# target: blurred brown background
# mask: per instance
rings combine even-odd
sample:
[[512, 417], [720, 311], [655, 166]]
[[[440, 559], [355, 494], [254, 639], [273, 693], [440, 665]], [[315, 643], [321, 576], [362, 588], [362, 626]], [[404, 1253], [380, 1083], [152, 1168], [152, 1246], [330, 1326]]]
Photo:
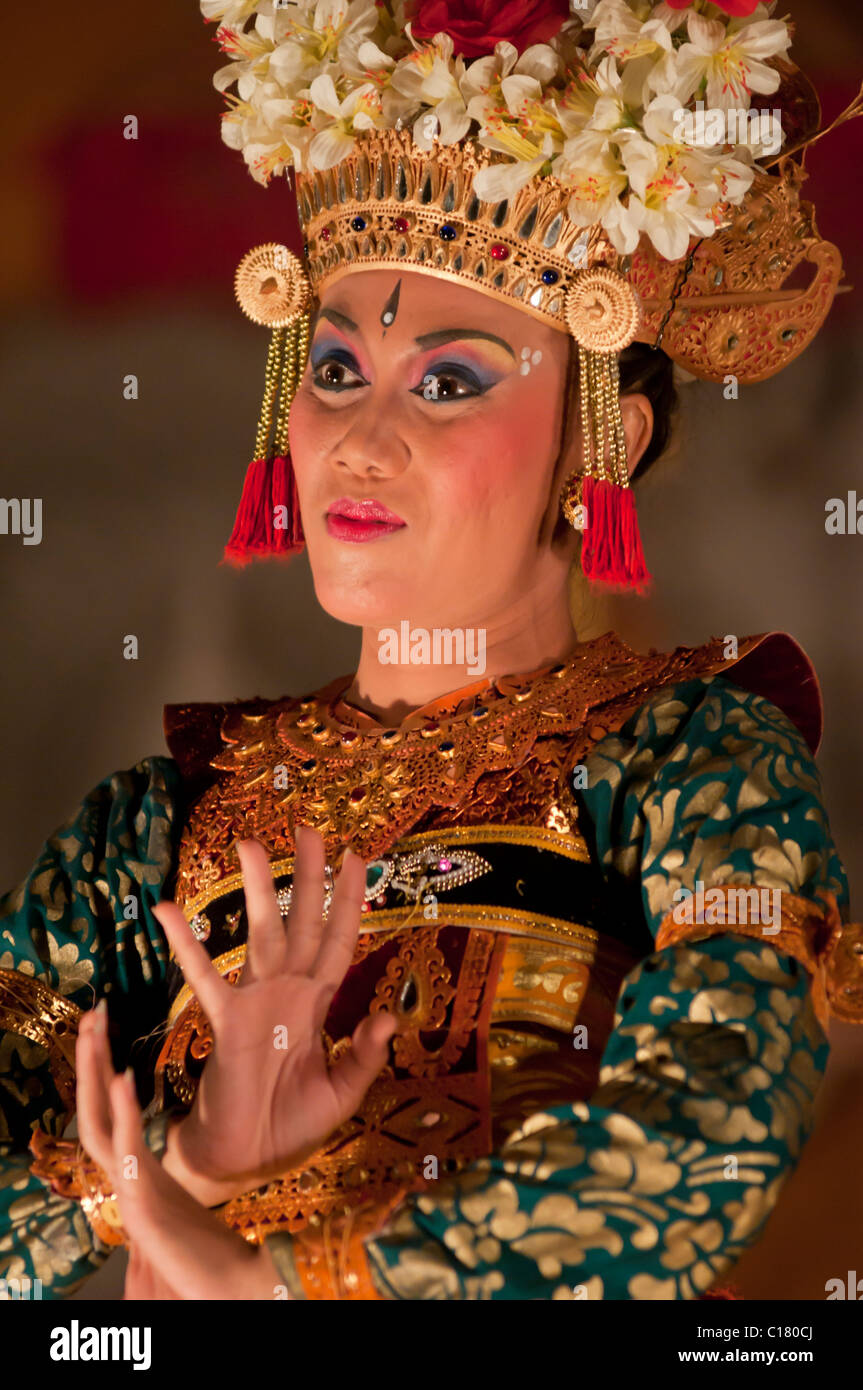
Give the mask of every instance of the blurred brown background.
[[[241, 255], [258, 241], [293, 238], [287, 188], [260, 189], [218, 137], [219, 100], [210, 79], [222, 60], [191, 0], [152, 0], [144, 9], [90, 0], [71, 22], [43, 6], [15, 7], [7, 68], [0, 178], [6, 196], [0, 276], [0, 403], [3, 497], [42, 497], [44, 536], [38, 547], [0, 535], [4, 670], [0, 707], [3, 767], [0, 883], [20, 879], [46, 836], [104, 774], [164, 749], [160, 716], [163, 703], [300, 692], [353, 667], [359, 639], [318, 610], [306, 560], [234, 572], [218, 564], [249, 457], [263, 378], [266, 339], [232, 304], [232, 274]], [[613, 625], [636, 647], [698, 644], [712, 635], [786, 629], [805, 645], [820, 673], [827, 730], [819, 759], [834, 832], [851, 878], [854, 914], [863, 915], [863, 838], [860, 831], [863, 536], [826, 536], [824, 501], [863, 486], [863, 268], [860, 121], [818, 145], [808, 164], [822, 232], [842, 247], [854, 293], [839, 299], [821, 340], [780, 377], [726, 402], [719, 386], [687, 385], [679, 443], [641, 492], [642, 527], [656, 581], [653, 598], [591, 606], [581, 632], [586, 638]], [[863, 1031], [838, 1026], [817, 1131], [761, 1242], [737, 1271], [747, 1298], [823, 1298], [826, 1279], [863, 1269]], [[841, 0], [795, 0], [796, 56], [818, 82], [829, 118], [847, 104], [863, 73], [863, 29], [859, 8]], [[81, 1295], [116, 1298], [121, 1285], [115, 1259]], [[139, 637], [139, 660], [123, 660], [125, 635]], [[123, 400], [124, 377], [138, 376], [139, 400]], [[138, 141], [123, 139], [124, 116], [139, 120]]]

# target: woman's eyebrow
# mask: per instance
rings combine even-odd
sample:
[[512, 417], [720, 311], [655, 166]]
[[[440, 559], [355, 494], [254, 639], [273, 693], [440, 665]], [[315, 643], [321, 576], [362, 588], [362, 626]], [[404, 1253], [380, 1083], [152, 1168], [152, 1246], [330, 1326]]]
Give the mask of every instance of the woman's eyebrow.
[[327, 308], [323, 308], [319, 312], [318, 318], [324, 318], [329, 320], [338, 328], [352, 332], [359, 332], [358, 325], [348, 317], [333, 309]]
[[432, 348], [454, 341], [470, 339], [484, 339], [497, 344], [502, 347], [515, 359], [516, 354], [510, 344], [501, 338], [493, 334], [473, 329], [459, 329], [451, 330], [447, 329], [416, 337], [415, 342], [422, 348]]

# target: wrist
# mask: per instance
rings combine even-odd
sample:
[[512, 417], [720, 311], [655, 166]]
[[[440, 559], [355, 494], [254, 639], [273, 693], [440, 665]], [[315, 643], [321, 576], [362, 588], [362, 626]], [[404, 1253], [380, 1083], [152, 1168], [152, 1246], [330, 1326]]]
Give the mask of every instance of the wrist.
[[210, 1208], [222, 1205], [243, 1191], [243, 1185], [235, 1180], [213, 1179], [200, 1172], [188, 1155], [186, 1141], [189, 1131], [188, 1117], [172, 1117], [168, 1124], [162, 1166], [169, 1175], [202, 1205]]

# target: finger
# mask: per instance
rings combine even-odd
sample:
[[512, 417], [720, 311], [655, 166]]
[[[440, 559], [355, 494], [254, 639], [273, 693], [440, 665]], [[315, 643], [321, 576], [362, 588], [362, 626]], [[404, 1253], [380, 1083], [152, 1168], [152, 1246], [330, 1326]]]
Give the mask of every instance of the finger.
[[103, 999], [97, 1008], [82, 1017], [76, 1048], [76, 1114], [79, 1140], [89, 1157], [110, 1175], [113, 1161], [112, 1120], [109, 1098], [109, 1089], [114, 1073], [107, 1047], [106, 1006]]
[[387, 1063], [390, 1041], [397, 1029], [397, 1021], [391, 1013], [384, 1012], [367, 1016], [354, 1031], [351, 1048], [330, 1072], [330, 1080], [337, 1099], [339, 1123], [353, 1115], [371, 1083]]
[[358, 937], [366, 886], [366, 864], [358, 855], [347, 848], [344, 855], [341, 869], [336, 880], [332, 902], [322, 943], [313, 971], [316, 979], [327, 984], [334, 990], [338, 988], [352, 962]]
[[326, 856], [323, 837], [311, 827], [299, 826], [295, 829], [295, 860], [291, 904], [287, 925], [286, 967], [293, 973], [304, 974], [311, 970], [319, 951], [323, 930], [324, 879]]
[[250, 979], [262, 980], [272, 978], [284, 969], [286, 946], [285, 926], [278, 907], [274, 882], [266, 850], [257, 840], [238, 841], [237, 850], [242, 869], [248, 928], [246, 964], [240, 983], [246, 983]]
[[216, 969], [203, 945], [194, 936], [182, 912], [176, 904], [162, 901], [153, 910], [168, 939], [169, 944], [186, 980], [211, 1022], [218, 1016], [230, 986], [226, 985]]
[[[143, 1136], [140, 1110], [127, 1076], [117, 1078], [110, 1088], [115, 1136], [115, 1163], [125, 1165], [125, 1181], [117, 1182], [117, 1197], [123, 1222], [132, 1245], [182, 1299], [223, 1299], [227, 1289], [242, 1288], [252, 1267], [259, 1266], [255, 1253], [243, 1238], [226, 1227], [167, 1174], [147, 1150]], [[251, 1297], [259, 1297], [257, 1281]]]
[[161, 1170], [147, 1147], [144, 1139], [142, 1117], [130, 1068], [125, 1073], [117, 1074], [112, 1081], [109, 1093], [113, 1122], [113, 1161], [116, 1195], [123, 1211], [127, 1211], [130, 1204], [137, 1204], [153, 1185], [155, 1175], [152, 1169]]

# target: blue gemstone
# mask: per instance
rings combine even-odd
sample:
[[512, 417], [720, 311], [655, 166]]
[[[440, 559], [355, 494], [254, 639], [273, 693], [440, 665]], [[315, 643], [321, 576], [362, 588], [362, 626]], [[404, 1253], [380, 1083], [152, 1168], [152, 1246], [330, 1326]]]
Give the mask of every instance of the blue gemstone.
[[357, 216], [352, 219], [351, 226], [354, 231], [359, 232], [365, 230], [367, 224], [365, 219], [361, 216]]
[[440, 238], [446, 241], [451, 241], [457, 238], [457, 231], [455, 227], [449, 224], [446, 224], [440, 227], [439, 232]]
[[556, 284], [560, 278], [559, 272], [553, 269], [547, 269], [542, 272], [541, 278], [543, 283], [550, 286]]

